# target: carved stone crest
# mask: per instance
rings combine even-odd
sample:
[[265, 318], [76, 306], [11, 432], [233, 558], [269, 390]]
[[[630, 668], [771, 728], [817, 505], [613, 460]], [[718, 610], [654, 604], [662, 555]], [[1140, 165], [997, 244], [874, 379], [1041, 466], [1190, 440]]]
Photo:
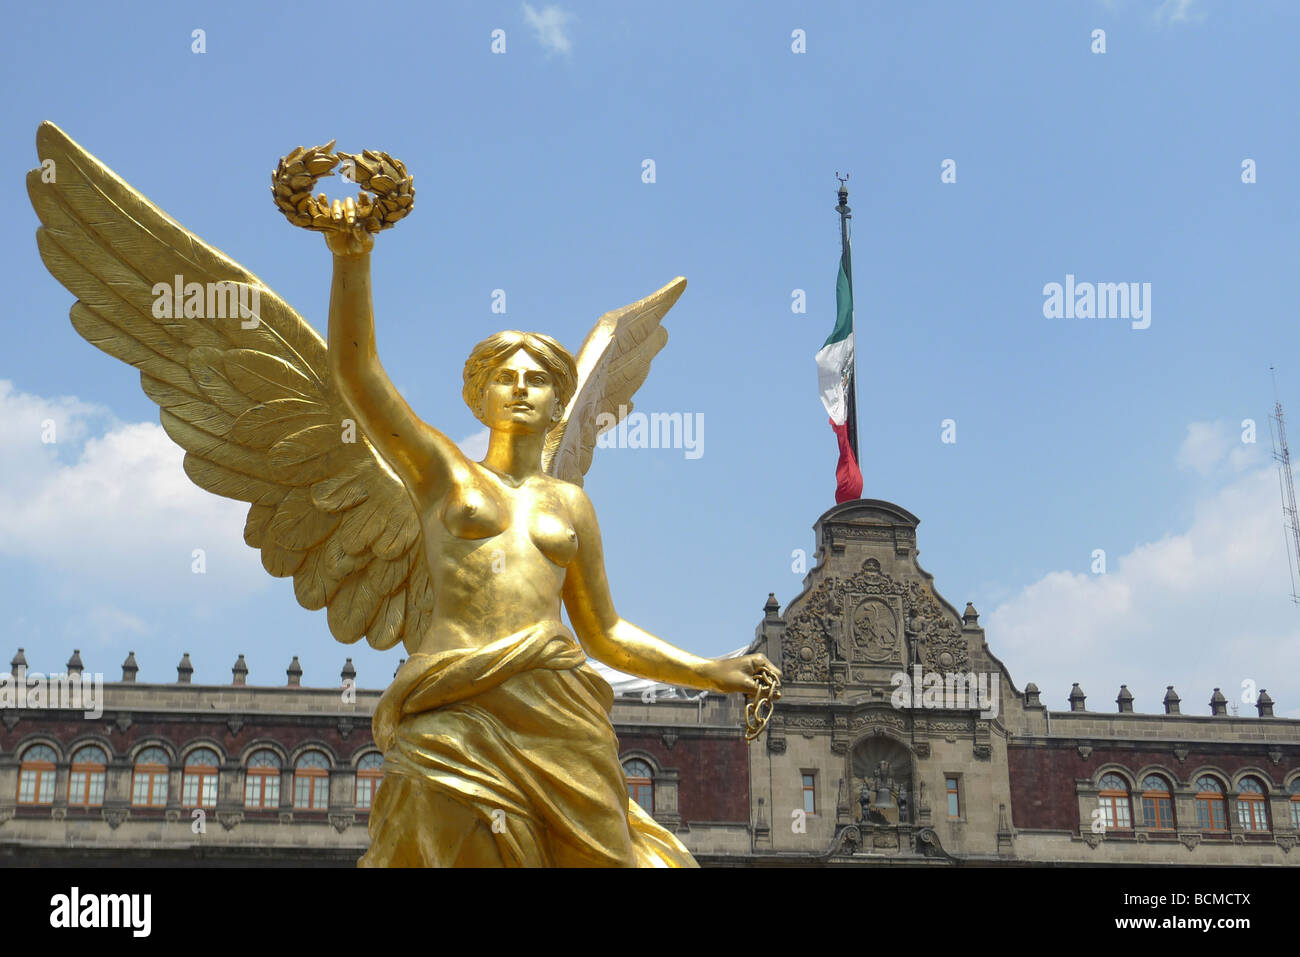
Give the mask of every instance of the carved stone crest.
[[[850, 612], [851, 618], [855, 658], [876, 663], [902, 659], [899, 628], [894, 609], [882, 599], [873, 597], [859, 599]], [[849, 596], [850, 604], [858, 596]]]

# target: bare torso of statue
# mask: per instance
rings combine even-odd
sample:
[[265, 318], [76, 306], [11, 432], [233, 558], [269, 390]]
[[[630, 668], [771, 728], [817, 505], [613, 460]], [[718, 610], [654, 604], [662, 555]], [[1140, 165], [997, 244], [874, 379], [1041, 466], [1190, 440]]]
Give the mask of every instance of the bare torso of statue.
[[471, 463], [466, 480], [421, 509], [427, 553], [437, 601], [432, 629], [419, 641], [418, 652], [429, 653], [456, 647], [479, 647], [502, 634], [513, 633], [538, 620], [559, 618], [564, 574], [578, 552], [577, 535], [562, 482], [539, 474], [515, 487], [477, 463]]

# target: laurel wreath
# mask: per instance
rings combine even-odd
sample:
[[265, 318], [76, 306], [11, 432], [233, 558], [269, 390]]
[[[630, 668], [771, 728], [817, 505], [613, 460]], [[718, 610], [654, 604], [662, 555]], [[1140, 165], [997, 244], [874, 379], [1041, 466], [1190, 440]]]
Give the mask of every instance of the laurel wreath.
[[373, 233], [389, 228], [410, 213], [414, 200], [413, 179], [402, 162], [381, 151], [364, 150], [360, 155], [333, 151], [335, 140], [327, 144], [310, 148], [299, 147], [281, 159], [272, 176], [272, 193], [276, 205], [292, 224], [312, 230], [325, 231], [345, 228], [347, 221], [334, 218], [331, 204], [323, 192], [315, 198], [311, 192], [318, 180], [333, 173], [341, 161], [345, 178], [357, 183], [363, 191], [356, 201], [357, 222]]

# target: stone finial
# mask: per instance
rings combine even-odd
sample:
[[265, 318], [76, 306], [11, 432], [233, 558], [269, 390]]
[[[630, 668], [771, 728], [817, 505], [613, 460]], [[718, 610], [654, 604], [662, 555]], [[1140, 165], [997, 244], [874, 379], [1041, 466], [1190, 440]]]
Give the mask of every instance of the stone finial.
[[1180, 714], [1180, 698], [1172, 685], [1167, 687], [1167, 691], [1163, 700], [1166, 714]]
[[1133, 712], [1133, 703], [1134, 697], [1125, 684], [1121, 686], [1116, 699], [1119, 713], [1129, 713]]
[[24, 653], [24, 649], [20, 647], [11, 662], [11, 673], [15, 678], [24, 677], [27, 671], [28, 664]]
[[1074, 683], [1068, 698], [1071, 711], [1076, 711], [1081, 712], [1086, 710], [1085, 705], [1085, 695], [1078, 683]]
[[190, 658], [189, 653], [185, 652], [177, 667], [177, 683], [186, 684], [190, 684], [194, 670]]
[[780, 605], [776, 598], [774, 593], [770, 593], [764, 607], [765, 617], [770, 620], [774, 620], [779, 618]]
[[299, 657], [295, 655], [290, 665], [286, 670], [288, 678], [287, 686], [294, 687], [301, 686], [301, 679], [303, 672], [299, 661]]
[[81, 675], [84, 671], [84, 665], [79, 653], [79, 649], [75, 649], [66, 666], [68, 675]]
[[1024, 702], [1026, 707], [1041, 707], [1040, 692], [1038, 687], [1035, 683], [1031, 682], [1026, 685], [1024, 692]]
[[245, 657], [241, 652], [232, 668], [232, 685], [245, 685], [249, 670], [245, 660]]
[[1274, 702], [1264, 689], [1261, 689], [1256, 701], [1256, 705], [1259, 717], [1274, 717]]
[[1212, 716], [1227, 716], [1227, 700], [1219, 688], [1215, 687], [1210, 702]]
[[351, 658], [347, 658], [341, 672], [342, 683], [346, 684], [350, 682], [354, 685], [357, 673]]
[[122, 682], [136, 682], [138, 671], [138, 666], [133, 651], [130, 651], [127, 657], [122, 664]]
[[962, 617], [964, 625], [969, 626], [976, 626], [978, 623], [979, 615], [972, 602], [968, 601]]

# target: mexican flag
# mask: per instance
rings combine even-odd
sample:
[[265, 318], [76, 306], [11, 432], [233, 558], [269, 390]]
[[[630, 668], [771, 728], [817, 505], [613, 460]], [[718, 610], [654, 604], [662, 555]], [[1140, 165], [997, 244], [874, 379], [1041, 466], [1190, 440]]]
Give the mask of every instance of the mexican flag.
[[852, 295], [850, 279], [849, 251], [846, 247], [842, 254], [836, 284], [837, 315], [834, 328], [823, 346], [816, 355], [820, 395], [837, 438], [839, 455], [836, 471], [836, 503], [840, 503], [861, 497], [863, 482], [857, 458], [856, 415], [854, 389], [854, 343]]

